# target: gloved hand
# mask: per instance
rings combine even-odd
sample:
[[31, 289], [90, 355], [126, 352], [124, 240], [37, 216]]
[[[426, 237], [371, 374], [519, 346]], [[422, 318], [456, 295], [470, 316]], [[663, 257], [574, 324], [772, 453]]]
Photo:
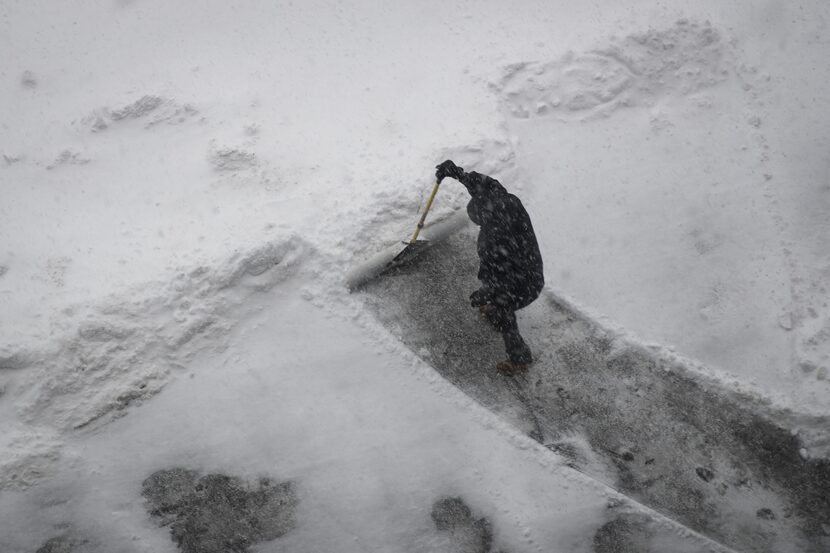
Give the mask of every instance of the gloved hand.
[[486, 305], [490, 302], [491, 298], [491, 291], [482, 288], [473, 292], [470, 296], [470, 302], [472, 307], [478, 307]]
[[446, 177], [450, 177], [458, 180], [464, 173], [463, 169], [459, 167], [451, 160], [447, 160], [436, 166], [436, 178], [439, 183]]

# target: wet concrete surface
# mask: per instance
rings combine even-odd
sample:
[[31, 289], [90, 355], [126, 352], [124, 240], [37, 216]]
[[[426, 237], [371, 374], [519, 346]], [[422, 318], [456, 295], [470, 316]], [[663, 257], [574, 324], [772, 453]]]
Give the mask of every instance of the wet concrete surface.
[[[466, 301], [470, 292], [478, 287], [474, 229], [461, 232], [423, 252], [416, 263], [397, 268], [363, 287], [364, 297], [377, 316], [401, 340], [451, 382], [537, 440], [568, 458], [571, 465], [685, 526], [739, 552], [830, 552], [830, 463], [824, 460], [804, 460], [799, 453], [800, 445], [794, 433], [757, 412], [745, 398], [694, 377], [692, 373], [614, 335], [578, 313], [547, 291], [529, 308], [519, 313], [519, 325], [537, 360], [525, 377], [507, 378], [494, 371], [495, 363], [505, 357], [502, 340]], [[594, 542], [596, 552], [618, 551], [606, 535], [623, 532], [617, 541], [645, 540], [649, 532], [632, 534], [622, 528], [648, 527], [625, 519], [611, 524]], [[598, 462], [588, 462], [569, 439], [576, 434], [585, 438]]]
[[50, 539], [37, 549], [36, 553], [81, 553], [86, 550], [89, 550], [88, 546], [90, 542], [86, 539], [69, 535], [61, 535]]
[[184, 553], [244, 553], [257, 543], [277, 539], [294, 528], [297, 499], [291, 482], [276, 483], [268, 479], [260, 479], [254, 487], [238, 478], [221, 474], [200, 475], [195, 471], [182, 468], [157, 470], [143, 482], [142, 491], [149, 511], [161, 526], [169, 526], [172, 539]]
[[431, 512], [431, 517], [437, 530], [441, 532], [446, 532], [450, 535], [454, 553], [490, 553], [493, 542], [493, 533], [491, 521], [484, 517], [474, 517], [472, 511], [461, 497], [446, 497], [438, 500], [434, 503]]

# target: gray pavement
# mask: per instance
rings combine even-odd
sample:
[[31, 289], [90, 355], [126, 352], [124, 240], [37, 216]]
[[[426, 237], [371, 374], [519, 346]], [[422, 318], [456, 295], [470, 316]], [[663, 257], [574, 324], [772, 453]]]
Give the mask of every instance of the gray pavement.
[[502, 340], [466, 301], [470, 292], [478, 287], [474, 228], [468, 228], [423, 252], [413, 263], [399, 267], [363, 287], [366, 302], [386, 326], [449, 381], [547, 447], [568, 458], [572, 467], [606, 483], [634, 500], [719, 543], [739, 551], [816, 553], [830, 551], [830, 462], [802, 459], [795, 433], [759, 413], [747, 399], [717, 386], [679, 365], [662, 359], [640, 346], [626, 342], [572, 309], [547, 289], [535, 303], [519, 314], [519, 325], [537, 360], [525, 377], [507, 378], [495, 372], [494, 364], [505, 357]]

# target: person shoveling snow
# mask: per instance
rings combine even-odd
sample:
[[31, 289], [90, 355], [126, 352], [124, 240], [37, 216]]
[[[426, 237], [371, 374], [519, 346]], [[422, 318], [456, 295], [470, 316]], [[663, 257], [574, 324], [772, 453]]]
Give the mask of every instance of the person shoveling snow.
[[538, 297], [544, 284], [542, 258], [530, 218], [522, 203], [515, 195], [511, 194], [494, 178], [474, 172], [466, 172], [449, 159], [436, 166], [436, 178], [439, 183], [448, 176], [463, 184], [472, 198], [467, 206], [468, 217], [480, 228], [477, 243], [477, 251], [480, 261], [478, 276], [482, 286], [470, 295], [471, 306], [477, 307], [503, 337], [508, 359], [497, 364], [497, 370], [509, 375], [525, 371], [533, 359], [531, 351], [519, 332], [515, 312], [529, 305]]

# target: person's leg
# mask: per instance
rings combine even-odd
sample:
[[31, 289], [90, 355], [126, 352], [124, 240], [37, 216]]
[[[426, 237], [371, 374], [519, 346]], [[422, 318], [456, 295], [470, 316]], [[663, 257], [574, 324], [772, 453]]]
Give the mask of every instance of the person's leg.
[[509, 360], [514, 364], [525, 365], [532, 363], [532, 353], [520, 334], [514, 310], [508, 306], [494, 306], [491, 315], [491, 321], [493, 325], [502, 335]]
[[527, 365], [533, 362], [532, 352], [529, 347], [525, 342], [517, 329], [515, 329], [502, 334], [509, 360], [513, 363], [519, 365]]

